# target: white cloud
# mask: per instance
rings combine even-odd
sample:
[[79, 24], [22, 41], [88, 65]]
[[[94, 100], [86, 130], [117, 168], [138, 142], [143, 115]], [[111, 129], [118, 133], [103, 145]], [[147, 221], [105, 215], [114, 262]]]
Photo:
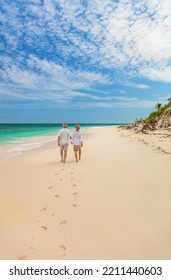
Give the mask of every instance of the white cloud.
[[75, 105], [76, 108], [81, 108], [79, 109], [88, 108], [154, 108], [156, 102], [152, 101], [140, 100], [135, 101], [131, 100], [130, 101], [112, 102], [80, 102], [76, 104]]
[[125, 85], [136, 88], [141, 89], [149, 89], [149, 86], [144, 84], [139, 84], [131, 82], [126, 82]]
[[168, 66], [162, 67], [162, 65], [159, 69], [159, 67], [150, 68], [152, 67], [145, 68], [140, 71], [142, 75], [142, 76], [147, 77], [151, 80], [155, 81], [171, 83], [171, 67], [166, 67]]
[[[3, 5], [2, 24], [3, 41], [0, 43], [4, 53], [1, 60], [2, 64], [1, 77], [6, 85], [9, 94], [15, 94], [16, 98], [22, 98], [22, 89], [31, 91], [24, 98], [33, 99], [43, 99], [68, 100], [76, 97], [102, 101], [102, 95], [106, 102], [92, 103], [98, 106], [117, 106], [110, 102], [114, 97], [110, 95], [104, 98], [105, 90], [100, 91], [99, 85], [108, 86], [117, 84], [132, 87], [143, 90], [149, 89], [149, 85], [141, 82], [131, 82], [143, 78], [154, 81], [171, 83], [171, 13], [171, 0], [160, 1], [140, 0], [134, 1], [122, 0], [118, 1], [108, 0], [103, 1], [99, 0], [87, 1], [67, 0], [24, 1], [21, 9], [17, 2], [1, 0]], [[118, 106], [150, 106], [149, 101], [127, 100], [115, 99]], [[7, 83], [16, 87], [13, 92]], [[127, 94], [124, 90], [120, 90], [121, 94]], [[88, 89], [90, 93], [83, 93]], [[33, 95], [31, 90], [35, 90]], [[38, 91], [42, 89], [42, 94]]]
[[[149, 63], [160, 63], [164, 59], [169, 59], [171, 50], [171, 30], [170, 26], [171, 20], [171, 14], [168, 12], [171, 5], [168, 0], [164, 1], [155, 1], [155, 4], [148, 1], [137, 1], [135, 6], [132, 1], [119, 1], [119, 4], [109, 0], [103, 2], [98, 0], [88, 2], [86, 7], [78, 1], [54, 1], [46, 0], [43, 7], [33, 5], [29, 7], [32, 14], [37, 13], [37, 20], [27, 15], [26, 20], [29, 35], [32, 36], [33, 31], [38, 36], [45, 34], [41, 26], [44, 20], [44, 27], [54, 41], [56, 36], [60, 36], [64, 40], [71, 41], [70, 50], [67, 49], [64, 55], [69, 56], [73, 51], [73, 56], [79, 56], [83, 52], [93, 60], [89, 63], [98, 63], [107, 68], [111, 68], [122, 67], [128, 64], [139, 67], [139, 63], [146, 61]], [[21, 29], [21, 25], [17, 19], [18, 14], [17, 7], [13, 17], [16, 25]], [[61, 6], [61, 10], [56, 10], [56, 3]], [[85, 40], [84, 34], [89, 40]], [[136, 74], [138, 75], [139, 69], [138, 67]], [[44, 44], [41, 40], [39, 44]], [[83, 30], [83, 34], [79, 33]]]
[[162, 101], [167, 102], [170, 97], [171, 99], [171, 92], [170, 95], [159, 97], [159, 100], [164, 100]]

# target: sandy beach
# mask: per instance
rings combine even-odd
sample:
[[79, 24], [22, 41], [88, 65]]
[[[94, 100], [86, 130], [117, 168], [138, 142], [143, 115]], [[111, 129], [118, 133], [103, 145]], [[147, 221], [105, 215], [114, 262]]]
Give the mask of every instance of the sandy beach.
[[0, 199], [0, 259], [48, 260], [52, 259], [81, 260], [118, 259], [137, 259], [156, 260], [171, 259], [171, 185], [170, 181], [171, 159], [171, 138], [162, 132], [157, 135], [142, 135], [110, 126], [90, 129], [86, 130], [82, 157], [81, 161], [76, 164], [71, 144], [69, 147], [67, 160], [65, 164], [60, 162], [59, 149], [55, 140], [36, 149], [27, 151], [6, 161], [0, 163], [0, 188], [1, 192]]

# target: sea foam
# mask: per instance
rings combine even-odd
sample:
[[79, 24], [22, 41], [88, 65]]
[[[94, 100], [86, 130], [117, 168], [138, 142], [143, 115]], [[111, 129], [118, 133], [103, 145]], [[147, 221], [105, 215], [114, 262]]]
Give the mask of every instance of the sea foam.
[[[20, 155], [25, 152], [29, 150], [31, 150], [39, 148], [44, 144], [49, 143], [47, 142], [52, 142], [56, 140], [56, 138], [48, 137], [43, 137], [40, 139], [39, 137], [39, 142], [29, 142], [25, 143], [18, 141], [13, 141], [12, 146], [10, 148], [6, 149], [3, 150], [0, 155], [0, 162], [4, 162], [16, 156]], [[20, 142], [22, 144], [17, 144]]]

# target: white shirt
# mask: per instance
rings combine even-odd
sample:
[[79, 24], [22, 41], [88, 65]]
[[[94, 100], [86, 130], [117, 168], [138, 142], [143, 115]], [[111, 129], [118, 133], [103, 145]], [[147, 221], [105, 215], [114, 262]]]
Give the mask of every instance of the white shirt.
[[66, 128], [64, 128], [60, 130], [58, 134], [58, 137], [60, 137], [59, 141], [60, 145], [65, 145], [69, 143], [70, 131]]
[[72, 141], [73, 145], [81, 145], [81, 142], [83, 142], [83, 137], [81, 132], [79, 131], [74, 131], [72, 134]]

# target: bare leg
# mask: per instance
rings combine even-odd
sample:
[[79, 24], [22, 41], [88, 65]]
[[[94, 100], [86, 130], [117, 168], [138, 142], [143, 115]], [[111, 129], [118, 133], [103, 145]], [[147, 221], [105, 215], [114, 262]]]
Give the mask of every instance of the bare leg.
[[81, 147], [79, 150], [79, 160], [81, 160]]
[[61, 162], [63, 162], [63, 150], [60, 151], [61, 157]]
[[63, 163], [65, 163], [65, 162], [67, 155], [67, 151], [64, 151]]
[[75, 151], [75, 156], [76, 162], [78, 162], [77, 151]]

